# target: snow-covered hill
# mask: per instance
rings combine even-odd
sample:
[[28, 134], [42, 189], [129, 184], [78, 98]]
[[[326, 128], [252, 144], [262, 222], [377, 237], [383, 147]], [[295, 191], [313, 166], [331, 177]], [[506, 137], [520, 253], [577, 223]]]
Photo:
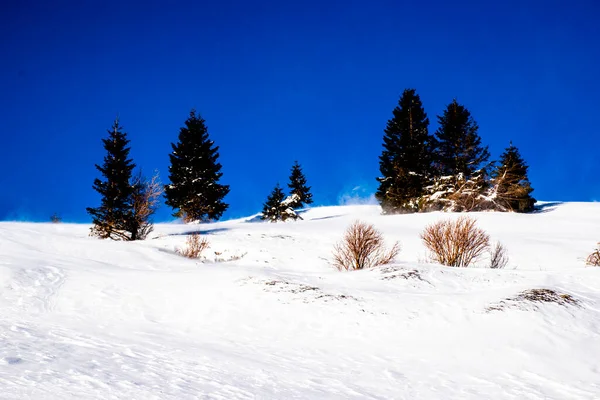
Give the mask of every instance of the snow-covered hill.
[[[457, 269], [429, 264], [419, 234], [427, 223], [456, 215], [438, 213], [382, 217], [376, 206], [322, 207], [305, 212], [302, 221], [282, 224], [254, 223], [251, 218], [206, 225], [157, 224], [153, 239], [132, 243], [102, 241], [88, 237], [89, 225], [0, 223], [0, 398], [13, 399], [319, 399], [600, 399], [600, 268], [586, 267], [583, 261], [600, 239], [600, 203], [547, 204], [541, 212], [528, 215], [493, 213], [473, 214], [494, 239], [505, 243], [511, 259], [506, 270], [487, 270], [485, 259], [475, 268]], [[368, 271], [339, 272], [330, 266], [332, 246], [355, 218], [374, 223], [390, 241], [399, 240], [403, 248], [397, 264]], [[185, 241], [185, 232], [202, 231], [212, 242], [205, 263], [186, 259], [174, 253]], [[547, 288], [573, 297], [579, 305], [564, 305], [514, 300], [523, 290]]]

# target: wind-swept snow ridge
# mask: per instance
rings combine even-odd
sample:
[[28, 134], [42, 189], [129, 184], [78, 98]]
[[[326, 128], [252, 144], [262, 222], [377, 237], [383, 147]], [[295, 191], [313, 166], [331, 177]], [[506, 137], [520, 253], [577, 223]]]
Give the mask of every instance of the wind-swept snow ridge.
[[[600, 268], [585, 267], [585, 258], [600, 240], [600, 203], [548, 203], [534, 214], [472, 213], [481, 227], [507, 247], [510, 260], [505, 270], [490, 270], [484, 258], [473, 267], [458, 269], [431, 264], [418, 235], [427, 224], [443, 218], [457, 218], [459, 214], [436, 213], [382, 216], [377, 206], [317, 207], [302, 213], [303, 220], [284, 223], [251, 223], [246, 219], [198, 225], [158, 224], [151, 239], [141, 242], [104, 241], [89, 237], [89, 225], [0, 223], [0, 398], [13, 399], [477, 399], [600, 399]], [[367, 271], [339, 272], [330, 265], [332, 247], [356, 218], [375, 225], [391, 244], [397, 240], [403, 244], [398, 263]], [[191, 260], [178, 256], [174, 249], [184, 246], [187, 233], [205, 234], [211, 244], [203, 260]]]

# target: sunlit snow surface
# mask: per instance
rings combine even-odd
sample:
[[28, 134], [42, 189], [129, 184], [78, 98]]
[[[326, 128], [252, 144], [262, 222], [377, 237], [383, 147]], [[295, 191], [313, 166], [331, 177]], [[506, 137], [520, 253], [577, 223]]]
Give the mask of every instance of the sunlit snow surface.
[[[600, 399], [600, 268], [586, 267], [584, 261], [600, 239], [600, 203], [547, 204], [542, 211], [533, 214], [475, 213], [479, 225], [507, 247], [511, 261], [505, 270], [489, 270], [485, 258], [474, 268], [456, 269], [427, 263], [428, 255], [418, 236], [426, 224], [442, 218], [457, 218], [457, 214], [432, 213], [417, 215], [381, 216], [377, 206], [316, 207], [302, 214], [303, 221], [276, 224], [252, 222], [252, 218], [205, 225], [159, 224], [148, 241], [132, 243], [103, 241], [88, 237], [89, 225], [0, 223], [0, 399], [548, 399]], [[390, 242], [399, 239], [403, 248], [395, 265], [368, 271], [338, 273], [330, 264], [332, 247], [355, 218], [376, 224]], [[546, 288], [570, 295], [580, 302], [578, 307], [546, 303], [512, 303], [505, 300], [532, 288]], [[185, 244], [185, 232], [202, 231], [212, 243], [203, 262], [184, 259], [175, 250]], [[506, 305], [499, 311], [490, 309], [499, 304]]]

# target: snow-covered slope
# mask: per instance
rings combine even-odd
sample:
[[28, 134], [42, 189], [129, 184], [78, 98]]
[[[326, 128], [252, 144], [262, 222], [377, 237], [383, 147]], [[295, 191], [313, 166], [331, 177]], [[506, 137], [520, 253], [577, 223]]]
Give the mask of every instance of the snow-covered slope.
[[[317, 207], [303, 214], [304, 220], [282, 224], [254, 223], [251, 218], [206, 225], [157, 224], [154, 239], [133, 243], [102, 241], [88, 237], [89, 225], [0, 223], [0, 397], [10, 399], [254, 399], [600, 399], [600, 268], [585, 267], [584, 259], [600, 239], [600, 204], [569, 203], [547, 206], [542, 212], [529, 215], [493, 213], [474, 214], [483, 228], [508, 248], [510, 260], [507, 270], [486, 270], [484, 260], [475, 268], [455, 269], [426, 263], [427, 254], [418, 237], [425, 224], [458, 215], [435, 213], [419, 215], [380, 216], [378, 206]], [[404, 247], [395, 265], [368, 271], [339, 273], [330, 266], [331, 249], [354, 219], [372, 222], [392, 241], [399, 240]], [[185, 232], [202, 231], [212, 242], [205, 262], [183, 259], [174, 250], [185, 243]], [[533, 288], [546, 288], [574, 296], [580, 306], [505, 300]]]

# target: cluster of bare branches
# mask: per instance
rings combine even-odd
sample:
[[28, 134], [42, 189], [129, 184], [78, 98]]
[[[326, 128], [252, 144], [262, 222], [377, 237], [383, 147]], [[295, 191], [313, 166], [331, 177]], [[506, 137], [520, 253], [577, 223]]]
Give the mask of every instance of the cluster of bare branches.
[[391, 263], [401, 250], [400, 244], [397, 241], [390, 250], [386, 249], [385, 242], [382, 233], [372, 225], [359, 221], [355, 221], [347, 230], [341, 242], [334, 246], [333, 261], [335, 267], [339, 270], [358, 270]]
[[134, 179], [133, 185], [134, 189], [133, 196], [133, 213], [131, 235], [131, 240], [144, 240], [153, 230], [153, 226], [151, 218], [158, 208], [160, 198], [163, 193], [163, 185], [161, 184], [157, 171], [150, 180], [143, 176], [141, 170]]
[[196, 259], [200, 257], [203, 251], [207, 249], [210, 245], [210, 242], [204, 237], [203, 237], [198, 233], [193, 233], [188, 235], [186, 241], [186, 246], [183, 248], [177, 249], [177, 252], [181, 255], [188, 258]]
[[501, 269], [505, 268], [508, 263], [509, 259], [508, 257], [506, 248], [499, 242], [497, 242], [494, 248], [490, 250], [490, 269]]
[[424, 245], [430, 250], [433, 260], [443, 265], [455, 267], [466, 267], [479, 258], [489, 247], [490, 239], [488, 234], [483, 230], [476, 226], [476, 220], [470, 217], [463, 216], [455, 220], [443, 220], [427, 226], [421, 235]]
[[599, 242], [599, 247], [592, 253], [590, 254], [586, 260], [586, 264], [588, 265], [595, 266], [600, 266], [600, 244]]

